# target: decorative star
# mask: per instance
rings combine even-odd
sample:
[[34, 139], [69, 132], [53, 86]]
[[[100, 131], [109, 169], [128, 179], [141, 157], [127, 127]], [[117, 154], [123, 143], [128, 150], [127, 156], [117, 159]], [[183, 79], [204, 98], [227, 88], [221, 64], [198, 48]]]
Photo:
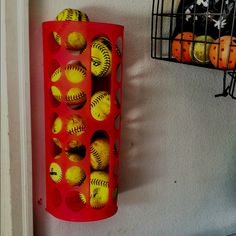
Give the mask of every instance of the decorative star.
[[189, 15], [191, 12], [188, 8], [185, 12], [186, 16], [186, 21], [190, 21], [188, 20], [193, 16]]
[[208, 7], [209, 4], [209, 0], [197, 0], [197, 5], [203, 5], [204, 7]]
[[[194, 7], [193, 3], [185, 12], [186, 16], [186, 21], [189, 21], [190, 18], [192, 18], [191, 12], [192, 14], [191, 9], [192, 11]], [[195, 16], [195, 20], [199, 19], [197, 18], [199, 17]]]
[[223, 19], [223, 17], [220, 17], [219, 20], [214, 20], [213, 18], [214, 23], [215, 21], [214, 27], [218, 28], [219, 31], [221, 28], [225, 28], [224, 27], [227, 23], [226, 19]]

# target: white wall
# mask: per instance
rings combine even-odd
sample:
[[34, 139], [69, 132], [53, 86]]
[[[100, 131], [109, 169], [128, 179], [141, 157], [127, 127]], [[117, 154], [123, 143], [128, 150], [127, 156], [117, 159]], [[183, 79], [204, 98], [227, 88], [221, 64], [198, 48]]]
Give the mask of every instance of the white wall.
[[[35, 235], [40, 236], [66, 235], [75, 236], [79, 235], [96, 236], [114, 235], [203, 236], [222, 236], [236, 232], [236, 118], [236, 110], [235, 101], [229, 98], [215, 98], [214, 95], [222, 91], [222, 72], [155, 60], [150, 58], [151, 13], [152, 1], [135, 0], [130, 1], [122, 0], [118, 1], [100, 0], [73, 1], [69, 0], [46, 1], [30, 0], [31, 79], [33, 139], [34, 205], [34, 213]], [[97, 21], [121, 24], [125, 26], [125, 39], [123, 113], [121, 156], [121, 168], [119, 202], [119, 212], [113, 217], [99, 222], [89, 223], [69, 223], [60, 221], [46, 213], [45, 208], [44, 187], [44, 136], [43, 128], [44, 123], [43, 110], [43, 78], [41, 25], [42, 21], [52, 20], [59, 11], [67, 7], [78, 8], [86, 12], [92, 21]]]
[[0, 82], [1, 92], [0, 106], [1, 114], [1, 146], [0, 144], [1, 158], [0, 178], [1, 186], [1, 218], [1, 235], [13, 236], [18, 235], [30, 236], [33, 234], [32, 227], [32, 190], [31, 179], [32, 174], [31, 141], [31, 124], [30, 120], [31, 114], [30, 109], [29, 60], [28, 19], [28, 0], [21, 1], [13, 0], [9, 1], [1, 0], [1, 78]]

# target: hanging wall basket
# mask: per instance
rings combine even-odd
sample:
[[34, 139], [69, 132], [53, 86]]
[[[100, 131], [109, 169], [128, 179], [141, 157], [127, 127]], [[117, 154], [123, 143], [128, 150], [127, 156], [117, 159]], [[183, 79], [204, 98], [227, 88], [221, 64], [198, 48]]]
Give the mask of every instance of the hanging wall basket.
[[[223, 93], [215, 96], [225, 96], [229, 95], [234, 98], [234, 91], [236, 76], [236, 3], [234, 0], [153, 0], [152, 13], [151, 46], [151, 55], [153, 59], [157, 59], [186, 64], [202, 67], [220, 70], [224, 72], [223, 83]], [[227, 75], [231, 78], [228, 86], [227, 83]]]

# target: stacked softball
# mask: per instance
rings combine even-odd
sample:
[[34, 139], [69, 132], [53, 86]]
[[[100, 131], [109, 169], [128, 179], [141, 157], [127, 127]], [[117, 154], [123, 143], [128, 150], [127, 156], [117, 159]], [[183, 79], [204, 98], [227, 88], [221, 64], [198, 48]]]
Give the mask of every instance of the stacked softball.
[[[56, 135], [65, 130], [68, 134], [74, 136], [74, 137], [82, 135], [85, 131], [86, 127], [84, 120], [80, 117], [76, 115], [73, 115], [66, 119], [63, 119], [59, 116], [55, 118], [52, 127], [52, 134]], [[85, 179], [85, 173], [80, 167], [76, 166], [72, 166], [66, 170], [65, 177], [69, 185], [81, 185]], [[85, 155], [83, 150], [84, 148], [82, 144], [80, 144], [76, 141], [71, 141], [66, 149], [66, 154], [68, 157], [68, 159], [74, 162], [77, 162], [83, 159]], [[53, 181], [57, 183], [61, 182], [62, 176], [62, 170], [58, 163], [53, 162], [50, 167], [50, 175]], [[62, 145], [58, 138], [53, 138], [53, 142], [60, 148], [62, 149]], [[55, 160], [61, 158], [61, 156], [56, 155]]]
[[[71, 186], [81, 186], [84, 181], [86, 177], [84, 170], [81, 167], [77, 166], [72, 166], [68, 168], [67, 169], [65, 172], [65, 178], [67, 183]], [[62, 179], [63, 177], [63, 173], [62, 169], [58, 163], [54, 162], [53, 161], [50, 165], [49, 173], [52, 180], [54, 182], [58, 184]]]
[[[79, 109], [83, 107], [87, 101], [87, 97], [84, 91], [79, 88], [76, 86], [69, 89], [65, 95], [63, 94], [62, 93], [56, 84], [61, 78], [62, 76], [62, 71], [61, 66], [54, 71], [54, 72], [51, 77], [51, 80], [53, 84], [51, 87], [51, 91], [52, 95], [55, 100], [55, 101], [60, 102], [65, 101], [68, 106], [73, 109]], [[64, 71], [66, 79], [69, 81], [73, 84], [81, 83], [81, 82], [85, 80], [86, 76], [86, 70], [83, 65], [79, 64], [67, 64]]]
[[[67, 21], [78, 21], [85, 22], [89, 21], [87, 14], [81, 11], [80, 10], [67, 8], [62, 11], [56, 16], [56, 20], [59, 21], [65, 21], [63, 25], [61, 25], [61, 27], [58, 32], [53, 32], [54, 39], [55, 39], [58, 44], [58, 45], [62, 45], [62, 42], [61, 35], [63, 35], [63, 29], [64, 27], [67, 23]], [[70, 50], [83, 51], [86, 47], [86, 40], [82, 33], [78, 32], [74, 31], [76, 32], [71, 32], [67, 37], [65, 41], [65, 47]]]
[[[80, 142], [75, 139], [71, 140], [66, 147], [63, 146], [56, 135], [60, 134], [62, 132], [66, 132], [70, 136], [75, 137], [82, 135], [85, 131], [86, 125], [83, 119], [77, 115], [73, 114], [67, 118], [62, 118], [59, 116], [55, 118], [52, 127], [52, 134], [56, 136], [52, 138], [54, 143], [61, 151], [60, 155], [56, 155], [56, 157], [54, 157], [55, 161], [50, 164], [49, 171], [50, 176], [52, 181], [57, 184], [61, 183], [63, 176], [68, 186], [81, 186], [84, 182], [86, 178], [86, 174], [84, 170], [80, 166], [74, 165], [69, 166], [64, 171], [58, 162], [56, 161], [62, 157], [61, 153], [64, 148], [67, 158], [73, 163], [81, 161], [86, 155], [86, 150], [84, 146]], [[78, 193], [77, 203], [73, 204], [68, 203], [68, 207], [72, 209], [77, 209], [79, 205], [80, 207], [85, 206], [86, 200], [84, 194]]]
[[[110, 40], [106, 37], [98, 37], [94, 39], [92, 43], [91, 54], [92, 60], [91, 58], [92, 63], [91, 68], [92, 75], [96, 78], [101, 79], [106, 77], [110, 75], [111, 74], [112, 66], [112, 45]], [[110, 99], [110, 95], [108, 91], [97, 91], [92, 95], [91, 102], [91, 113], [94, 119], [99, 121], [103, 121], [109, 116], [110, 112], [111, 103]], [[116, 56], [121, 57], [121, 52], [118, 46], [116, 44], [115, 48], [115, 52]]]
[[95, 171], [91, 173], [90, 178], [90, 205], [92, 208], [99, 209], [103, 207], [108, 203], [109, 197], [109, 176], [106, 172], [102, 171]]
[[71, 115], [70, 117], [63, 119], [60, 117], [59, 116], [55, 118], [55, 119], [52, 126], [52, 132], [53, 134], [57, 134], [63, 131], [64, 131], [64, 126], [67, 133], [67, 134], [75, 136], [79, 136], [83, 134], [85, 132], [86, 128], [86, 124], [82, 117], [81, 117], [77, 115]]
[[[110, 155], [111, 157], [109, 138], [105, 135], [93, 137], [89, 147], [90, 151], [90, 169], [91, 173], [89, 178], [79, 163], [86, 157], [86, 148], [80, 141], [81, 136], [88, 130], [87, 124], [80, 113], [84, 110], [80, 110], [69, 114], [57, 115], [52, 122], [51, 129], [53, 137], [53, 142], [60, 151], [55, 157], [49, 168], [49, 173], [52, 181], [57, 184], [63, 180], [73, 191], [65, 199], [68, 208], [75, 210], [80, 207], [73, 202], [79, 197], [84, 206], [86, 203], [86, 197], [83, 193], [76, 194], [77, 188], [82, 189], [85, 182], [86, 178], [90, 180], [90, 198], [89, 200], [91, 208], [98, 209], [105, 207], [109, 200], [109, 172], [111, 168], [109, 167]], [[93, 119], [100, 122], [106, 120], [111, 112], [111, 97], [107, 86], [100, 86], [107, 82], [106, 77], [109, 81], [112, 70], [112, 50], [114, 49], [115, 57], [121, 57], [121, 51], [117, 45], [113, 46], [109, 38], [104, 36], [94, 37], [91, 43], [91, 68], [92, 82], [100, 83], [99, 90], [92, 83], [92, 91], [90, 105], [90, 111]], [[83, 91], [83, 86], [79, 86], [86, 78], [89, 73], [84, 65], [79, 61], [72, 61], [64, 67], [61, 66], [54, 69], [51, 75], [51, 85], [50, 90], [53, 101], [62, 105], [66, 105], [74, 110], [83, 108], [87, 102], [87, 98], [91, 97]], [[84, 54], [88, 52], [86, 39], [81, 32], [71, 32], [66, 36], [64, 29], [70, 21], [81, 21], [85, 22], [89, 21], [87, 14], [79, 10], [67, 8], [60, 12], [56, 17], [56, 21], [63, 21], [61, 28], [57, 28], [53, 33], [55, 44], [70, 50], [80, 51], [82, 59]], [[60, 165], [63, 152], [65, 157], [71, 165], [67, 166], [64, 171]], [[70, 140], [65, 143], [60, 143], [60, 136], [67, 135]], [[117, 195], [117, 187], [112, 195], [113, 200]], [[70, 83], [65, 83], [66, 86], [62, 87], [64, 78]], [[67, 85], [70, 85], [69, 89]]]
[[[97, 138], [91, 143], [90, 150], [90, 161], [92, 169], [90, 180], [90, 206], [95, 209], [99, 209], [105, 207], [109, 200], [109, 176], [106, 170], [109, 164], [110, 148], [109, 141], [105, 138]], [[111, 72], [112, 66], [112, 47], [111, 43], [109, 39], [105, 37], [97, 37], [92, 43], [92, 47], [91, 51], [92, 61], [91, 71], [94, 77], [100, 79], [109, 76]], [[91, 102], [91, 113], [93, 118], [98, 121], [103, 121], [109, 116], [111, 107], [111, 101], [110, 94], [106, 91], [97, 91], [92, 95]], [[117, 56], [121, 56], [120, 49], [116, 46], [115, 52]]]
[[103, 121], [107, 118], [110, 113], [111, 102], [110, 99], [110, 95], [108, 92], [104, 91], [98, 91], [92, 96], [91, 101], [91, 113], [93, 118], [98, 121]]
[[107, 172], [105, 171], [108, 166], [109, 162], [109, 157], [110, 153], [109, 150], [110, 148], [108, 139], [104, 138], [97, 138], [91, 143], [90, 148], [90, 160], [91, 166], [93, 170], [91, 174], [90, 183], [90, 203], [91, 207], [99, 209], [105, 206], [109, 199], [109, 177]]

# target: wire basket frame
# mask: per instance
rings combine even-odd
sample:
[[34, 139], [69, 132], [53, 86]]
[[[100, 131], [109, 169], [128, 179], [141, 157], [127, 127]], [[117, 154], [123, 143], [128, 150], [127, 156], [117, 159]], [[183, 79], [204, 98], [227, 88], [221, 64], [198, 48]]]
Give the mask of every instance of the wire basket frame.
[[[229, 95], [234, 98], [234, 92], [236, 76], [236, 4], [236, 0], [153, 0], [152, 11], [151, 40], [151, 58], [156, 59], [187, 64], [224, 71], [223, 84], [223, 92], [215, 96], [225, 96]], [[229, 85], [227, 85], [229, 76]]]

